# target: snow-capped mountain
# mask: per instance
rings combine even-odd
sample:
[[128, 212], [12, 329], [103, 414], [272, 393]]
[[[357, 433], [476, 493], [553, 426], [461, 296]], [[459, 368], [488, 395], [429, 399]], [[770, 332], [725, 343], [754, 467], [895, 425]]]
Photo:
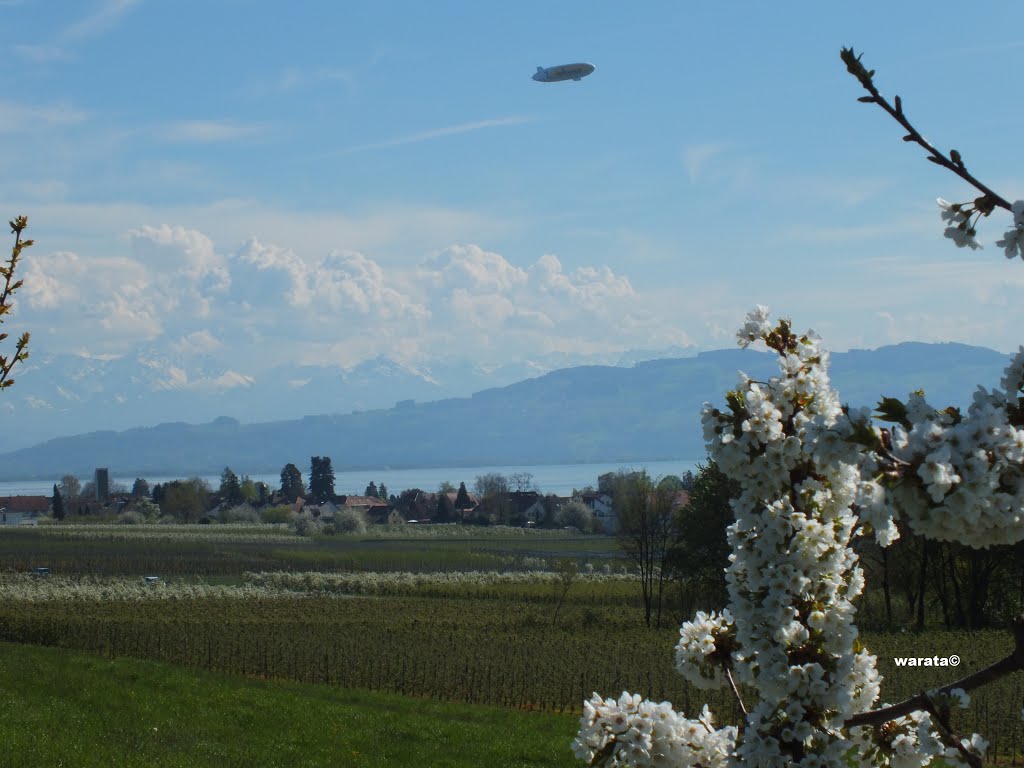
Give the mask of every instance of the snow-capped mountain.
[[400, 401], [414, 400], [424, 402], [450, 397], [463, 397], [483, 389], [499, 387], [579, 364], [631, 365], [639, 360], [682, 355], [683, 350], [612, 352], [597, 355], [545, 354], [534, 359], [495, 365], [453, 358], [415, 364], [380, 355], [351, 366], [280, 365], [272, 367], [227, 365], [214, 354], [197, 354], [193, 351], [145, 347], [128, 356], [101, 358], [64, 354], [33, 354], [25, 365], [15, 370], [16, 386], [6, 391], [0, 403], [0, 417], [4, 426], [0, 451], [16, 449], [56, 437], [104, 429], [120, 430], [175, 421], [204, 422], [226, 415], [249, 423], [323, 414], [339, 414], [388, 408]]

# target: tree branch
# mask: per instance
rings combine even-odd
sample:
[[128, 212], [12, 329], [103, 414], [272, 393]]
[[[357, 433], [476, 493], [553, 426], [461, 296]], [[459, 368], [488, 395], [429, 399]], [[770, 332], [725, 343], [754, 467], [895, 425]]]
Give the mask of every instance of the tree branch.
[[900, 97], [894, 97], [895, 105], [890, 104], [879, 92], [873, 82], [874, 70], [867, 70], [860, 61], [861, 56], [855, 56], [852, 48], [842, 48], [841, 57], [849, 72], [856, 77], [862, 86], [871, 95], [858, 99], [864, 103], [876, 103], [902, 126], [908, 132], [902, 139], [917, 143], [929, 153], [927, 159], [951, 171], [983, 193], [989, 205], [987, 210], [975, 200], [976, 208], [986, 216], [994, 205], [1011, 211], [1011, 204], [968, 172], [958, 150], [951, 150], [948, 157], [927, 141], [909, 121], [904, 114]]
[[[1015, 649], [1011, 654], [987, 667], [939, 689], [938, 694], [946, 694], [955, 689], [961, 689], [967, 692], [985, 685], [1014, 672], [1024, 670], [1024, 614], [1013, 619], [1012, 625], [1015, 641]], [[845, 722], [844, 727], [849, 728], [860, 726], [878, 726], [916, 711], [930, 711], [931, 701], [927, 693], [922, 692], [900, 703], [880, 709], [856, 714]]]
[[728, 681], [742, 714], [746, 717], [748, 713], [738, 689], [735, 683], [730, 669], [726, 666], [724, 669]]
[[932, 716], [932, 720], [936, 725], [941, 738], [946, 744], [958, 750], [963, 758], [971, 768], [982, 768], [982, 760], [963, 745], [950, 726], [948, 716], [948, 707], [941, 711], [935, 705], [934, 701], [929, 696], [927, 709]]

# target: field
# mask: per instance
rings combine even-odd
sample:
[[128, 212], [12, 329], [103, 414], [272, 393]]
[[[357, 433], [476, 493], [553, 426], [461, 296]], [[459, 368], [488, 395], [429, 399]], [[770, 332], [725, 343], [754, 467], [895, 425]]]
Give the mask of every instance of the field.
[[[637, 580], [623, 572], [610, 539], [554, 534], [430, 535], [424, 531], [371, 537], [277, 540], [278, 534], [196, 527], [187, 531], [165, 530], [150, 538], [121, 530], [0, 532], [0, 551], [24, 566], [50, 566], [53, 575], [37, 579], [23, 571], [0, 575], [0, 640], [89, 651], [104, 659], [139, 658], [247, 678], [300, 683], [331, 692], [355, 689], [470, 705], [537, 711], [558, 719], [576, 714], [593, 691], [613, 696], [627, 689], [658, 700], [667, 699], [689, 714], [708, 702], [720, 722], [735, 722], [739, 708], [723, 691], [703, 692], [690, 688], [674, 670], [673, 647], [678, 635], [674, 616], [660, 630], [644, 627]], [[993, 630], [968, 633], [933, 629], [923, 633], [864, 633], [864, 642], [879, 658], [885, 699], [891, 702], [986, 666], [1012, 649], [1008, 633]], [[958, 714], [958, 728], [968, 733], [976, 729], [991, 741], [990, 759], [1006, 760], [1024, 753], [1019, 715], [1024, 696], [1019, 675], [976, 692], [970, 709]], [[558, 576], [545, 568], [557, 557], [571, 557], [585, 565], [561, 601]], [[897, 668], [894, 656], [950, 656], [963, 658], [960, 668]], [[147, 567], [146, 556], [156, 553], [170, 563], [177, 552], [196, 572], [162, 571]], [[550, 755], [564, 757], [566, 738], [550, 743]], [[163, 577], [158, 585], [145, 585], [141, 575], [155, 572]], [[275, 569], [245, 570], [239, 565], [252, 562], [275, 565]], [[395, 569], [403, 561], [414, 564], [407, 572]], [[358, 569], [335, 564], [359, 562]], [[494, 570], [473, 569], [482, 562]]]
[[462, 768], [497, 765], [513, 768], [566, 768], [577, 764], [568, 745], [577, 729], [574, 718], [437, 702], [309, 684], [255, 681], [233, 676], [132, 659], [108, 660], [92, 655], [0, 643], [0, 741], [4, 746], [4, 765], [20, 768], [108, 768], [113, 765], [134, 768], [288, 768], [358, 767], [419, 768], [427, 766]]

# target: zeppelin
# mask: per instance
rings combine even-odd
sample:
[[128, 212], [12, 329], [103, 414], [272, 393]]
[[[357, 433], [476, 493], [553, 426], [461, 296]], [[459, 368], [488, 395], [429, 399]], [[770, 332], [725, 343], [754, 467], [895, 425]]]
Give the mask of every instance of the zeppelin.
[[533, 80], [540, 82], [554, 82], [568, 80], [573, 80], [578, 81], [594, 72], [595, 69], [594, 65], [587, 63], [574, 63], [547, 67], [548, 68], [538, 66], [536, 72], [532, 77]]

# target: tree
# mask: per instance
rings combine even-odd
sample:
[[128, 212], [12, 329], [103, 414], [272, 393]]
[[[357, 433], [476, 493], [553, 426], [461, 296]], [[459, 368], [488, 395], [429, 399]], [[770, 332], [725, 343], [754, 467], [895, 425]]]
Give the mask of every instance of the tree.
[[252, 480], [250, 476], [246, 475], [242, 479], [240, 487], [241, 493], [246, 502], [252, 503], [258, 501], [259, 497], [259, 489], [256, 483]]
[[[767, 308], [757, 306], [736, 335], [742, 347], [763, 343], [777, 358], [780, 374], [764, 382], [743, 376], [721, 406], [706, 404], [701, 420], [712, 460], [741, 490], [732, 503], [736, 523], [729, 528], [728, 611], [700, 613], [682, 625], [676, 652], [677, 668], [688, 681], [701, 688], [729, 687], [742, 714], [740, 727], [713, 728], [709, 709], [698, 721], [626, 693], [616, 703], [596, 695], [588, 702], [574, 748], [578, 757], [592, 765], [648, 765], [651, 755], [670, 753], [677, 764], [776, 766], [791, 765], [923, 765], [940, 762], [981, 767], [986, 741], [977, 734], [961, 739], [952, 728], [950, 709], [968, 705], [971, 691], [1024, 668], [1024, 615], [1013, 618], [1013, 652], [987, 668], [892, 705], [874, 708], [881, 695], [875, 658], [859, 640], [854, 599], [862, 592], [863, 576], [853, 544], [856, 536], [873, 535], [879, 546], [888, 548], [908, 530], [934, 543], [947, 542], [982, 550], [992, 545], [1024, 543], [1024, 459], [1020, 435], [1024, 427], [1024, 348], [1012, 357], [998, 389], [978, 389], [966, 414], [956, 408], [936, 408], [918, 391], [907, 398], [883, 397], [874, 411], [844, 407], [828, 379], [828, 352], [814, 332], [798, 334], [786, 317], [770, 323]], [[1013, 226], [998, 243], [1008, 257], [1024, 256], [1024, 199], [1011, 204], [970, 175], [958, 150], [943, 155], [910, 122], [897, 95], [891, 104], [874, 85], [874, 75], [851, 49], [843, 48], [842, 61], [868, 94], [858, 100], [879, 106], [900, 124], [906, 141], [921, 145], [932, 162], [948, 169], [982, 193], [972, 203], [940, 203], [946, 236], [959, 247], [977, 248], [975, 224], [999, 208], [1012, 212]], [[757, 699], [746, 707], [733, 673]], [[927, 544], [922, 551], [922, 573], [930, 558]], [[660, 729], [652, 734], [651, 720], [657, 717]]]
[[510, 474], [508, 477], [507, 483], [510, 490], [521, 492], [534, 491], [538, 491], [538, 486], [534, 481], [534, 477], [532, 473], [527, 471], [521, 471]]
[[335, 512], [334, 523], [334, 528], [337, 533], [350, 534], [358, 534], [365, 533], [367, 529], [367, 521], [365, 512], [363, 510], [349, 507], [344, 507]]
[[385, 501], [389, 500], [388, 499], [388, 491], [383, 481], [378, 488], [378, 492], [377, 497]]
[[131, 503], [131, 508], [142, 516], [146, 521], [151, 522], [160, 515], [160, 507], [148, 498], [141, 498]]
[[57, 484], [54, 484], [53, 488], [52, 511], [53, 517], [57, 520], [63, 520], [65, 516], [65, 509], [62, 495]]
[[271, 496], [270, 487], [265, 483], [261, 481], [255, 483], [255, 487], [257, 492], [257, 501], [259, 505], [264, 505], [270, 502]]
[[74, 475], [66, 474], [62, 478], [58, 486], [64, 498], [73, 498], [82, 495], [82, 489], [80, 481]]
[[294, 463], [289, 463], [281, 470], [281, 486], [280, 491], [285, 500], [293, 503], [300, 497], [306, 497], [306, 491], [301, 473]]
[[727, 599], [725, 573], [728, 566], [730, 549], [726, 532], [734, 518], [730, 502], [739, 495], [739, 484], [725, 476], [714, 461], [710, 459], [706, 465], [698, 465], [698, 471], [688, 492], [689, 498], [687, 505], [679, 510], [677, 523], [681, 536], [672, 560], [672, 569], [682, 587], [690, 588], [702, 597], [701, 609], [722, 609]]
[[575, 559], [569, 558], [561, 558], [556, 561], [554, 570], [556, 575], [555, 590], [557, 603], [552, 622], [553, 625], [557, 623], [557, 617], [568, 593], [577, 578], [579, 571], [578, 563]]
[[614, 508], [617, 519], [616, 536], [623, 551], [639, 570], [646, 625], [651, 626], [653, 613], [655, 625], [661, 627], [664, 589], [670, 572], [670, 565], [680, 541], [680, 532], [676, 516], [672, 510], [672, 493], [658, 486], [645, 471], [628, 473], [620, 471], [612, 482]]
[[470, 498], [464, 482], [460, 482], [454, 505], [456, 509], [462, 511], [473, 507], [473, 503]]
[[556, 521], [559, 526], [576, 528], [582, 531], [590, 530], [593, 519], [592, 511], [583, 502], [576, 500], [571, 500], [561, 505], [556, 516]]
[[161, 504], [163, 499], [165, 490], [164, 486], [157, 482], [153, 487], [152, 492], [152, 501], [157, 504]]
[[310, 486], [310, 495], [315, 502], [322, 503], [333, 500], [335, 496], [335, 475], [331, 463], [330, 457], [312, 456], [311, 461]]
[[443, 481], [439, 484], [438, 491], [440, 493], [446, 493], [453, 492], [456, 490], [454, 486], [451, 482], [447, 481]]
[[502, 473], [486, 473], [475, 478], [474, 486], [477, 497], [482, 500], [509, 493], [509, 481]]
[[194, 477], [188, 480], [175, 480], [166, 484], [163, 489], [163, 497], [160, 504], [161, 514], [165, 516], [171, 516], [185, 523], [194, 523], [199, 521], [206, 513], [210, 488], [204, 479]]
[[374, 481], [371, 481], [366, 488], [364, 492], [364, 496], [375, 498], [378, 496], [378, 490], [376, 485]]
[[151, 492], [148, 482], [143, 478], [137, 477], [134, 482], [131, 493], [132, 497], [148, 497]]
[[230, 467], [225, 467], [221, 475], [220, 486], [218, 491], [223, 501], [230, 506], [238, 505], [244, 501], [244, 497], [242, 493], [240, 481], [236, 473], [232, 471]]
[[692, 490], [695, 482], [696, 482], [696, 476], [692, 470], [686, 470], [681, 477], [681, 489], [688, 492]]
[[450, 522], [456, 518], [456, 510], [451, 498], [445, 493], [438, 493], [436, 501], [436, 512], [435, 517], [438, 522]]
[[[15, 272], [23, 250], [33, 245], [33, 240], [21, 240], [22, 234], [29, 224], [26, 216], [19, 216], [9, 222], [15, 241], [9, 258], [0, 269], [0, 276], [5, 280], [0, 295], [0, 324], [4, 323], [4, 317], [12, 310], [10, 301], [14, 294], [23, 284], [22, 280], [14, 281]], [[10, 374], [16, 364], [23, 362], [29, 357], [28, 348], [30, 336], [29, 332], [24, 332], [17, 340], [13, 356], [9, 358], [0, 354], [0, 391], [14, 384], [14, 379], [10, 378]], [[0, 332], [0, 343], [8, 337], [8, 333]]]
[[673, 475], [666, 475], [658, 481], [657, 487], [670, 493], [674, 493], [683, 490], [683, 482], [680, 477]]

